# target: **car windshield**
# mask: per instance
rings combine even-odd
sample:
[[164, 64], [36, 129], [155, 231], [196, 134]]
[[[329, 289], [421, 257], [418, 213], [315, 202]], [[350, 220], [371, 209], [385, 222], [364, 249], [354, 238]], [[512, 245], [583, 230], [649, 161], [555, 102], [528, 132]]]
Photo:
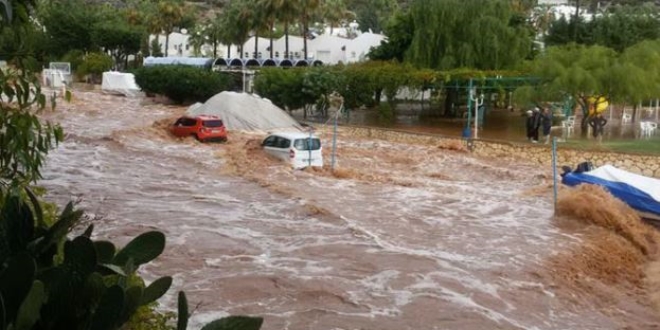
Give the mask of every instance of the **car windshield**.
[[206, 127], [219, 127], [223, 126], [223, 122], [220, 120], [205, 120], [207, 121], [203, 121], [203, 126]]
[[308, 138], [304, 139], [296, 139], [294, 143], [294, 148], [298, 150], [318, 150], [321, 148], [321, 144], [320, 139], [316, 138]]

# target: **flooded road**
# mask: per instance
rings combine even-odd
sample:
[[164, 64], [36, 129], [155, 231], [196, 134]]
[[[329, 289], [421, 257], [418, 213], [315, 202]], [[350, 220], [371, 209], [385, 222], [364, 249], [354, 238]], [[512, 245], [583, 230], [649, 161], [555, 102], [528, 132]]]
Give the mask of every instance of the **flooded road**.
[[[587, 228], [554, 219], [548, 171], [510, 159], [482, 159], [448, 147], [414, 145], [356, 138], [342, 132], [338, 141], [338, 171], [293, 171], [248, 146], [264, 136], [230, 132], [230, 143], [217, 145], [174, 139], [163, 129], [163, 124], [186, 109], [152, 104], [148, 101], [77, 91], [71, 104], [62, 103], [47, 118], [61, 123], [68, 137], [49, 157], [42, 184], [60, 205], [71, 199], [80, 199], [80, 206], [97, 217], [96, 235], [122, 245], [141, 232], [156, 229], [164, 231], [168, 241], [165, 254], [142, 270], [147, 279], [173, 274], [175, 286], [162, 302], [164, 309], [174, 309], [176, 290], [186, 290], [193, 314], [192, 328], [227, 314], [263, 315], [265, 329], [656, 329], [660, 320], [643, 284], [630, 282], [602, 283], [594, 269], [604, 260], [586, 261], [590, 268], [556, 269], [577, 249], [593, 234]], [[322, 129], [327, 165], [331, 134]]]

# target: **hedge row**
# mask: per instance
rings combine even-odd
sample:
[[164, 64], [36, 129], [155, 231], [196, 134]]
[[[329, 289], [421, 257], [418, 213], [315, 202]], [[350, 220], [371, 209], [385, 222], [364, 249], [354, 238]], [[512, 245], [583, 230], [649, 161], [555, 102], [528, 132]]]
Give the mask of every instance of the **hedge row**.
[[134, 71], [136, 84], [147, 94], [158, 94], [166, 96], [175, 102], [181, 104], [186, 103], [203, 102], [220, 92], [232, 89], [234, 83], [232, 78], [222, 74], [195, 67], [181, 65], [167, 66], [159, 66], [143, 67], [139, 68]]

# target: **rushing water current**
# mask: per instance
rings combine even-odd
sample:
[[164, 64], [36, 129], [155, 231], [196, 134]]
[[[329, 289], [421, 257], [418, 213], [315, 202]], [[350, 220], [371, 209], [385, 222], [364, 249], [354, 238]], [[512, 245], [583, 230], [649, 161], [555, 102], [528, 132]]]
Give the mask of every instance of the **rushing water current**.
[[[247, 159], [241, 176], [229, 170], [232, 151], [242, 150], [247, 138], [239, 134], [227, 144], [215, 145], [171, 138], [154, 122], [181, 114], [185, 108], [152, 104], [143, 98], [126, 98], [76, 90], [73, 103], [60, 103], [56, 111], [43, 115], [62, 124], [67, 139], [50, 154], [41, 184], [50, 190], [50, 198], [61, 205], [72, 199], [80, 200], [80, 206], [95, 217], [97, 238], [110, 239], [121, 246], [143, 231], [161, 229], [168, 237], [165, 253], [140, 271], [149, 281], [163, 275], [174, 275], [173, 289], [162, 299], [163, 309], [175, 309], [176, 290], [186, 290], [193, 314], [192, 327], [231, 313], [264, 316], [264, 329], [654, 329], [660, 320], [642, 290], [613, 287], [596, 294], [588, 290], [578, 290], [550, 275], [555, 271], [546, 260], [582, 243], [584, 228], [560, 226], [554, 218], [552, 200], [548, 190], [549, 170], [504, 159], [479, 159], [468, 154], [438, 148], [356, 138], [344, 135], [339, 139], [338, 164], [353, 171], [345, 179], [310, 171], [293, 171], [267, 158]], [[330, 134], [323, 134], [327, 152]], [[533, 187], [542, 188], [543, 193], [530, 193]]]

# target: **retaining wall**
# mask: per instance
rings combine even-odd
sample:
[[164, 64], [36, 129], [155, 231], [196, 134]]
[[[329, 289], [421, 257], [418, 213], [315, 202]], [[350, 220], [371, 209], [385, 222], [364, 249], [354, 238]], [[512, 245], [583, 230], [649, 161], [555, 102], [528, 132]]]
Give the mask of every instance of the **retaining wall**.
[[[557, 166], [567, 165], [574, 167], [578, 164], [585, 161], [591, 161], [595, 167], [609, 164], [628, 171], [652, 177], [660, 178], [660, 156], [629, 153], [619, 153], [603, 151], [589, 151], [566, 148], [559, 144], [557, 152]], [[488, 140], [474, 140], [472, 152], [478, 156], [504, 158], [508, 158], [550, 167], [552, 160], [551, 148], [547, 145]], [[459, 143], [465, 143], [462, 139], [455, 137], [377, 128], [353, 126], [342, 126], [342, 131], [352, 135], [380, 139], [395, 142], [440, 145], [451, 143], [455, 145]]]

